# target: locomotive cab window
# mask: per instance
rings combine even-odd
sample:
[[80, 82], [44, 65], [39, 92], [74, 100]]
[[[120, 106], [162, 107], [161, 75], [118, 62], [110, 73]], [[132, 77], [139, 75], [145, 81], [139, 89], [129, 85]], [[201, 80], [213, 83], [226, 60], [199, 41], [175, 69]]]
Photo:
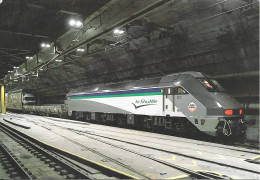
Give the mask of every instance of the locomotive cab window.
[[177, 93], [178, 95], [183, 94], [188, 94], [187, 91], [180, 87], [177, 88]]
[[206, 78], [198, 78], [198, 81], [210, 92], [223, 92], [225, 91], [223, 87], [215, 80]]
[[173, 88], [164, 88], [166, 89], [162, 89], [161, 92], [163, 92], [163, 95], [174, 95], [175, 89]]

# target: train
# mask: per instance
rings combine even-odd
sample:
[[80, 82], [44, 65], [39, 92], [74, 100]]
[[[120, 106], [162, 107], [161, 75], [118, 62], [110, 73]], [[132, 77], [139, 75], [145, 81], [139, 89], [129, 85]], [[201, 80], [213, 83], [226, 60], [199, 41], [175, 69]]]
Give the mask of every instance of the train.
[[235, 99], [228, 95], [224, 88], [215, 80], [208, 76], [200, 72], [195, 72], [191, 71], [171, 74], [160, 77], [126, 81], [115, 83], [105, 83], [84, 87], [80, 87], [72, 90], [67, 93], [63, 104], [51, 104], [38, 106], [34, 104], [33, 95], [26, 93], [21, 90], [13, 92], [7, 93], [7, 110], [18, 110], [24, 113], [37, 114], [51, 116], [56, 116], [66, 118], [70, 118], [78, 120], [91, 121], [102, 123], [115, 124], [121, 126], [130, 126], [148, 129], [157, 129], [189, 134], [200, 132], [212, 136], [228, 136], [241, 134], [241, 124], [243, 124], [243, 111], [242, 107]]

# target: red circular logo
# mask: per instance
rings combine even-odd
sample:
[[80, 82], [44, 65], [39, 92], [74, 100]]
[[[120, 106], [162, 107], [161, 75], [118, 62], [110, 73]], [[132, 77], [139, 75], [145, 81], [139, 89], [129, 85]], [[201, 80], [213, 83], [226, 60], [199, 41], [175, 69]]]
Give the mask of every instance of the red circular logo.
[[197, 108], [197, 106], [194, 102], [190, 102], [188, 106], [188, 110], [191, 112], [195, 112]]

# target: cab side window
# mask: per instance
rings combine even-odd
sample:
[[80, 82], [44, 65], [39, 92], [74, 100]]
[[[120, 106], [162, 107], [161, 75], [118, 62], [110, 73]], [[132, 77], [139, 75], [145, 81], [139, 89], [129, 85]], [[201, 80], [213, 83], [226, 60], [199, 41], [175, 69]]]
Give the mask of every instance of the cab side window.
[[161, 93], [162, 91], [164, 95], [174, 95], [175, 93], [175, 89], [173, 88], [164, 88], [166, 89], [161, 89]]
[[177, 93], [178, 95], [189, 94], [185, 91], [187, 90], [182, 89], [184, 88], [178, 87], [177, 88]]

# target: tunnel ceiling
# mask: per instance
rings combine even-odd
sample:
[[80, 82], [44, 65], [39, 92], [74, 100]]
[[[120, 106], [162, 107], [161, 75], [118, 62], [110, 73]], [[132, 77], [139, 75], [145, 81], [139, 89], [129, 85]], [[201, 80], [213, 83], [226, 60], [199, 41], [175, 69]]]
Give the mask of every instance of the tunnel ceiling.
[[[259, 77], [259, 5], [257, 0], [198, 0], [194, 1], [186, 0], [117, 0], [105, 1], [79, 0], [55, 1], [48, 1], [44, 0], [32, 1], [9, 0], [0, 5], [1, 22], [0, 27], [0, 61], [1, 65], [0, 72], [8, 90], [17, 89], [33, 89], [44, 95], [64, 94], [74, 87], [134, 79], [146, 78], [184, 71], [199, 71], [218, 78], [229, 91], [241, 97], [258, 97]], [[78, 17], [85, 20], [82, 28], [70, 28], [67, 22], [70, 17]], [[38, 47], [41, 41], [53, 42], [51, 48], [55, 48], [54, 52]], [[7, 73], [13, 66], [19, 66], [25, 70], [20, 73]], [[25, 59], [26, 55], [34, 56], [35, 65]], [[115, 34], [115, 29], [122, 30], [123, 34]], [[11, 13], [15, 10], [15, 14]]]
[[56, 39], [71, 28], [67, 25], [70, 18], [75, 18], [83, 20], [96, 11], [107, 2], [110, 0], [4, 0], [0, 6], [0, 79], [9, 72], [7, 71], [12, 71], [14, 66], [19, 66], [26, 61], [26, 56], [31, 56], [40, 51], [40, 46], [41, 42], [54, 42]]

